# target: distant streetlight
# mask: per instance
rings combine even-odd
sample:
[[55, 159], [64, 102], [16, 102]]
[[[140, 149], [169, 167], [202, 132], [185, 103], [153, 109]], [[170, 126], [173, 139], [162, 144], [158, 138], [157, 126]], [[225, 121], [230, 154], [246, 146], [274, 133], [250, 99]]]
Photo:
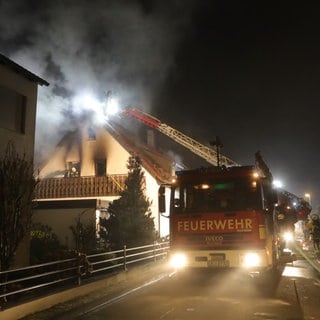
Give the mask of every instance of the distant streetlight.
[[273, 182], [273, 186], [278, 189], [278, 188], [282, 188], [283, 186], [283, 185], [282, 181], [278, 180], [274, 180]]
[[311, 205], [311, 194], [309, 193], [305, 193], [304, 197], [305, 195], [305, 198], [307, 198], [310, 205]]

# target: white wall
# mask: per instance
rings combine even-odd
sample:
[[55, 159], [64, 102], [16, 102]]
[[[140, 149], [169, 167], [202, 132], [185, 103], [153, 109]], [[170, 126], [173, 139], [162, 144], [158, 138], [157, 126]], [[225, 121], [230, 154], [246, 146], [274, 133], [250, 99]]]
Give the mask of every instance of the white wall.
[[159, 214], [158, 205], [158, 195], [159, 185], [156, 180], [152, 177], [148, 171], [144, 170], [144, 172], [146, 180], [146, 195], [152, 202], [151, 209], [152, 213], [152, 217], [154, 217], [154, 221], [156, 230], [159, 232], [161, 238], [169, 234], [169, 219], [163, 217]]
[[56, 209], [40, 209], [34, 211], [33, 220], [34, 224], [38, 222], [42, 224], [50, 226], [52, 230], [58, 237], [60, 243], [66, 246], [70, 249], [75, 249], [76, 246], [70, 226], [76, 226], [77, 219], [80, 219], [80, 221], [83, 225], [87, 225], [95, 222], [95, 208], [59, 208], [61, 209], [54, 208]]
[[[82, 132], [81, 147], [75, 143], [72, 148], [68, 149], [63, 145], [56, 148], [55, 153], [51, 156], [49, 160], [40, 171], [40, 177], [51, 176], [53, 172], [57, 172], [65, 170], [67, 161], [81, 161], [81, 176], [95, 176], [94, 165], [94, 159], [103, 158], [107, 159], [107, 175], [118, 174], [128, 174], [127, 163], [130, 156], [129, 152], [121, 146], [119, 142], [115, 139], [103, 128], [98, 128], [96, 132], [96, 140], [88, 140], [87, 133], [87, 127], [84, 127]], [[158, 205], [158, 193], [159, 185], [155, 179], [148, 171], [144, 170], [146, 181], [146, 195], [152, 203], [151, 208], [156, 230], [160, 233], [160, 236], [165, 236], [169, 234], [169, 223], [168, 219], [159, 216]], [[102, 200], [112, 201], [115, 197], [103, 197]]]
[[[39, 173], [40, 178], [52, 177], [52, 173], [56, 172], [58, 177], [59, 172], [63, 172], [66, 168], [67, 162], [81, 162], [81, 176], [95, 176], [95, 159], [101, 159], [105, 158], [107, 162], [107, 175], [118, 174], [127, 174], [128, 171], [126, 165], [130, 155], [104, 128], [97, 128], [96, 140], [88, 140], [87, 131], [87, 127], [85, 126], [82, 131], [69, 136], [69, 138], [64, 145], [57, 146], [55, 150], [46, 163], [42, 164]], [[67, 147], [68, 143], [72, 143], [72, 147]], [[81, 140], [81, 144], [77, 142]], [[77, 134], [82, 136], [77, 137]]]

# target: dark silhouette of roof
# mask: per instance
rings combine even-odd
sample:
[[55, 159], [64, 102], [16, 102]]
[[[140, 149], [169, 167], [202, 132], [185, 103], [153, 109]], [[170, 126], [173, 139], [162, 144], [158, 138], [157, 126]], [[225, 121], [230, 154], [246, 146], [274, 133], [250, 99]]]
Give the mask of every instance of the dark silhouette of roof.
[[43, 85], [48, 86], [49, 84], [48, 82], [34, 74], [29, 71], [16, 63], [0, 53], [0, 64], [5, 66], [17, 73], [22, 75], [28, 79], [39, 84], [39, 85]]

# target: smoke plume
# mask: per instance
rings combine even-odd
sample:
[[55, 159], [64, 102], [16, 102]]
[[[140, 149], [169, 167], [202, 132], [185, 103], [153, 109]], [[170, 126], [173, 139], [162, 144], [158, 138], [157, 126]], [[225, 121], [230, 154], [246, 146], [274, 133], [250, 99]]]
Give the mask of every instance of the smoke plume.
[[111, 90], [119, 97], [121, 105], [139, 105], [145, 110], [150, 110], [152, 99], [166, 79], [167, 74], [174, 64], [174, 53], [188, 27], [190, 13], [195, 1], [134, 0], [130, 1], [112, 0], [76, 0], [53, 0], [20, 0], [0, 1], [0, 45], [3, 54], [50, 83], [50, 87], [39, 87], [36, 135], [36, 155], [38, 160], [52, 149], [65, 131], [69, 130], [72, 124], [68, 115], [72, 114], [74, 97], [87, 91], [102, 99], [107, 91]]

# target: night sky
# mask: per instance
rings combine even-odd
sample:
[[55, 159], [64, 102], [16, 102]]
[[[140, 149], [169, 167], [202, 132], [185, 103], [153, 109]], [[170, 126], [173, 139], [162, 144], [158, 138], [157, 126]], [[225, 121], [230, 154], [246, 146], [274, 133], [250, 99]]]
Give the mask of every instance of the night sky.
[[319, 103], [320, 99], [320, 9], [318, 5], [301, 2], [297, 6], [288, 1], [194, 1], [190, 0], [172, 1], [157, 0], [107, 1], [62, 1], [0, 0], [0, 52], [51, 83], [49, 88], [39, 88], [39, 96], [37, 134], [37, 153], [44, 153], [55, 144], [64, 132], [72, 127], [77, 115], [81, 113], [73, 99], [88, 91], [103, 100], [106, 91], [111, 90], [116, 94], [123, 106], [132, 105], [149, 112], [171, 126], [205, 144], [219, 136], [224, 146], [222, 152], [240, 164], [253, 164], [255, 151], [260, 150], [274, 177], [282, 181], [285, 189], [300, 196], [311, 192], [311, 201], [315, 211], [320, 203]]

